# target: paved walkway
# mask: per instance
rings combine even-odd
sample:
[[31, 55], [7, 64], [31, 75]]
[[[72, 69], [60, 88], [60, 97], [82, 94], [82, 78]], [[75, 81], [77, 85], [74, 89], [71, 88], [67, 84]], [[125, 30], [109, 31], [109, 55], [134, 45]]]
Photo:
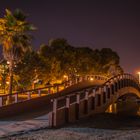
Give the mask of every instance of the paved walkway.
[[40, 129], [45, 128], [48, 126], [48, 115], [43, 115], [43, 116], [35, 118], [30, 120], [20, 121], [0, 121], [0, 138], [12, 135], [14, 135], [22, 133], [26, 133], [26, 132]]

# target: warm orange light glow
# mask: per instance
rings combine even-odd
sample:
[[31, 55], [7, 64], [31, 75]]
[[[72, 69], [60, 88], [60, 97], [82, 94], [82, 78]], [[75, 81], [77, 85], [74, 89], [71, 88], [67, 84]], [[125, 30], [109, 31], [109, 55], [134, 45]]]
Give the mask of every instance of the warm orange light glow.
[[63, 75], [63, 78], [66, 80], [68, 80], [68, 76], [67, 75]]
[[91, 81], [95, 80], [91, 77], [90, 80]]
[[67, 78], [67, 75], [62, 76], [65, 78]]
[[10, 63], [8, 60], [7, 62], [8, 66]]
[[140, 83], [140, 72], [136, 72], [138, 73], [139, 85]]

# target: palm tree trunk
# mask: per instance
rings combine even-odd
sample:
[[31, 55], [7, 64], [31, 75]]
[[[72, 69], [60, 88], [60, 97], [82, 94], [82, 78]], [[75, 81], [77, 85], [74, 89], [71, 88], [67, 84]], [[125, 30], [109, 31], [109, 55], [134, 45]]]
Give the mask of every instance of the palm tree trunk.
[[7, 99], [7, 104], [10, 104], [12, 101], [12, 96], [13, 82], [13, 61], [10, 61], [9, 68], [9, 79], [10, 77], [9, 82], [9, 86], [8, 93], [9, 95]]
[[13, 79], [13, 68], [10, 68], [9, 71], [10, 78], [9, 83], [9, 87], [8, 94], [12, 94], [13, 85], [12, 87]]

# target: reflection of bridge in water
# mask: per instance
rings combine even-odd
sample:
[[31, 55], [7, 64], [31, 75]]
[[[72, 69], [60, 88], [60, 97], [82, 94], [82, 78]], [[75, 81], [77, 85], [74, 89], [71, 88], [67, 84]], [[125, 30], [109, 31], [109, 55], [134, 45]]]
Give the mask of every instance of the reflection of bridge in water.
[[[30, 90], [23, 92], [14, 93], [12, 96], [12, 101], [10, 105], [6, 105], [6, 100], [11, 96], [9, 95], [0, 96], [0, 117], [6, 117], [10, 115], [15, 116], [18, 114], [29, 112], [38, 112], [42, 110], [47, 114], [48, 120], [48, 124], [51, 126], [57, 126], [62, 125], [69, 122], [73, 122], [80, 119], [97, 113], [101, 113], [106, 111], [111, 112], [109, 111], [116, 113], [117, 111], [121, 111], [125, 109], [132, 109], [134, 112], [135, 105], [132, 101], [138, 100], [140, 96], [140, 86], [136, 78], [129, 74], [122, 74], [124, 75], [119, 75], [109, 79], [99, 76], [91, 75], [83, 77], [79, 77], [71, 81], [68, 81], [64, 83], [37, 89], [33, 90]], [[41, 114], [35, 113], [39, 116]], [[127, 107], [131, 104], [131, 107]]]

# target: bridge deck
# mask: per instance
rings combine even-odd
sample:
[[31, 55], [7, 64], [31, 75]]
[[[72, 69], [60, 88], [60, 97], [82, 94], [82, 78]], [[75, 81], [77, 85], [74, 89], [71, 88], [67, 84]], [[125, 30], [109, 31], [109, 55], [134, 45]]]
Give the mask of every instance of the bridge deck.
[[[16, 114], [18, 115], [12, 117], [11, 115], [10, 117], [8, 116], [1, 119], [3, 120], [11, 120], [11, 116], [14, 120], [22, 120], [31, 119], [36, 117], [41, 116], [49, 112], [52, 109], [48, 106], [50, 106], [50, 99], [48, 104], [47, 102], [46, 104], [47, 106], [38, 107], [38, 108], [31, 110], [33, 111], [28, 111], [20, 114]], [[95, 87], [104, 83], [103, 81], [98, 81], [99, 80], [95, 81], [85, 81], [72, 86], [67, 88], [62, 91], [61, 91], [58, 93], [56, 93], [59, 98], [59, 95], [63, 96], [73, 93], [73, 92], [77, 92], [81, 90], [92, 86], [92, 87], [95, 86]], [[55, 94], [52, 94], [52, 99], [54, 95]], [[24, 104], [24, 103], [25, 102], [21, 103]], [[1, 112], [1, 107], [0, 110]]]

